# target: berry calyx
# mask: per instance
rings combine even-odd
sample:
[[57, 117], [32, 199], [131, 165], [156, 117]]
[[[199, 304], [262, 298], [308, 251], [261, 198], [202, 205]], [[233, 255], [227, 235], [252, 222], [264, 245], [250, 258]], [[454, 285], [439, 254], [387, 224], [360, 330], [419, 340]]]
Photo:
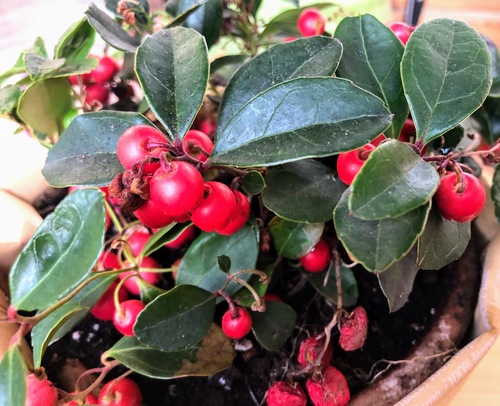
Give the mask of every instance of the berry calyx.
[[99, 393], [98, 404], [110, 406], [140, 406], [142, 402], [142, 393], [139, 387], [135, 382], [128, 378], [123, 378], [111, 381], [106, 384]]
[[414, 29], [414, 27], [412, 27], [402, 22], [395, 22], [388, 25], [391, 30], [398, 38], [403, 44], [404, 46], [407, 43]]
[[[299, 349], [297, 360], [301, 367], [305, 368], [315, 363], [320, 353], [323, 349], [325, 344], [325, 340], [324, 337], [321, 338], [314, 336], [304, 339], [301, 343]], [[332, 358], [333, 352], [332, 346], [329, 343], [321, 359], [321, 363], [323, 367], [329, 365]]]
[[299, 32], [302, 36], [307, 37], [324, 34], [326, 21], [322, 13], [318, 9], [314, 8], [307, 8], [301, 12], [297, 20], [297, 27]]
[[182, 141], [182, 147], [185, 153], [193, 158], [205, 163], [208, 157], [203, 151], [209, 154], [212, 152], [214, 145], [212, 141], [209, 136], [202, 132], [197, 130], [189, 130], [186, 134]]
[[222, 323], [221, 325], [224, 333], [227, 337], [235, 339], [241, 339], [250, 332], [252, 325], [252, 320], [250, 315], [248, 311], [243, 307], [239, 306], [235, 306], [232, 313], [231, 309], [227, 310], [224, 314], [222, 318]]
[[354, 309], [350, 315], [343, 319], [340, 329], [339, 345], [345, 351], [353, 351], [359, 349], [363, 346], [367, 336], [368, 330], [368, 319], [366, 311], [362, 306], [359, 306]]
[[121, 303], [119, 308], [115, 309], [113, 320], [115, 326], [119, 332], [126, 336], [134, 336], [133, 327], [137, 319], [138, 315], [145, 307], [145, 305], [142, 301], [138, 300], [130, 299], [132, 300], [127, 300]]
[[438, 208], [444, 218], [448, 220], [459, 222], [467, 222], [472, 220], [479, 215], [484, 206], [486, 199], [486, 193], [483, 185], [479, 179], [473, 175], [465, 172], [461, 173], [462, 184], [457, 184], [457, 176], [453, 171], [442, 177], [438, 188], [435, 195], [435, 200]]
[[314, 406], [343, 406], [347, 405], [350, 399], [350, 393], [346, 378], [344, 376], [341, 372], [332, 366], [327, 366], [323, 371], [321, 377], [318, 379], [311, 377], [306, 380], [306, 390]]
[[374, 150], [375, 146], [372, 144], [366, 144], [360, 148], [339, 154], [337, 161], [337, 169], [338, 175], [341, 181], [347, 185], [351, 184], [365, 162], [368, 157], [370, 151]]
[[[118, 284], [115, 280], [111, 284], [101, 297], [95, 304], [92, 308], [90, 312], [95, 318], [102, 320], [113, 320], [115, 309], [114, 294]], [[118, 293], [118, 298], [120, 302], [127, 301], [128, 295], [125, 289], [120, 289]]]
[[214, 230], [218, 233], [222, 235], [229, 236], [235, 233], [241, 229], [247, 222], [250, 216], [251, 211], [250, 204], [246, 196], [238, 190], [233, 191], [235, 198], [236, 202], [236, 206], [230, 219], [228, 223], [224, 228]]
[[332, 256], [330, 248], [325, 240], [320, 240], [308, 253], [303, 256], [299, 258], [299, 260], [303, 268], [308, 272], [314, 273], [324, 271], [330, 263]]
[[36, 375], [32, 373], [27, 376], [27, 385], [26, 406], [56, 406], [58, 398], [58, 394], [57, 389], [53, 386], [52, 382], [47, 379], [40, 380], [35, 376]]
[[288, 382], [282, 381], [276, 381], [267, 391], [266, 396], [267, 406], [307, 406], [307, 397], [303, 389], [297, 384], [293, 384]]

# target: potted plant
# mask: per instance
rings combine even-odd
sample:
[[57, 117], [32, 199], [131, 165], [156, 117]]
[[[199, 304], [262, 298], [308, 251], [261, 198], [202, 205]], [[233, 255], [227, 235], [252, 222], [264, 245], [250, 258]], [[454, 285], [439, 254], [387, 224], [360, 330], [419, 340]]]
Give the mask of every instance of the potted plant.
[[[190, 395], [209, 401], [201, 377], [234, 368], [247, 372], [267, 362], [252, 378], [262, 385], [250, 396], [257, 404], [266, 397], [268, 404], [364, 404], [379, 375], [407, 354], [424, 354], [411, 347], [425, 336], [438, 335], [437, 353], [425, 354], [427, 375], [439, 368], [462, 340], [471, 320], [479, 283], [478, 248], [470, 224], [482, 211], [489, 192], [477, 178], [479, 167], [472, 158], [494, 165], [500, 156], [496, 120], [498, 58], [496, 48], [465, 23], [442, 18], [413, 27], [397, 24], [389, 27], [370, 14], [347, 17], [332, 3], [289, 9], [263, 25], [256, 16], [260, 1], [167, 2], [166, 11], [151, 13], [147, 1], [107, 3], [115, 18], [91, 4], [84, 18], [65, 32], [51, 57], [40, 38], [1, 79], [27, 74], [0, 90], [1, 111], [17, 121], [49, 150], [42, 174], [53, 187], [72, 189], [31, 237], [9, 273], [10, 302], [3, 320], [20, 324], [0, 365], [0, 403], [11, 405], [65, 403], [152, 405], [169, 401], [194, 402]], [[99, 360], [68, 387], [56, 389], [49, 380], [58, 370], [45, 364], [57, 357], [46, 355], [60, 343], [79, 342], [84, 327], [74, 330], [83, 320], [92, 330], [110, 330], [109, 346], [91, 354]], [[165, 380], [183, 377], [190, 392], [179, 397], [173, 384], [155, 399], [143, 390], [152, 384], [139, 375]], [[89, 56], [96, 32], [123, 57], [121, 65], [114, 56]], [[423, 382], [421, 370], [401, 392], [389, 387], [393, 397], [380, 399], [393, 403]], [[456, 319], [449, 337], [432, 327]], [[498, 169], [493, 176], [492, 197], [498, 214]], [[235, 384], [225, 397], [239, 403], [241, 387]], [[32, 359], [19, 349], [26, 335], [33, 349]], [[423, 301], [424, 316], [414, 315], [408, 306]], [[428, 316], [442, 309], [453, 310], [453, 316]], [[339, 23], [326, 33], [326, 15]], [[400, 332], [411, 330], [403, 321], [415, 327], [405, 342]], [[380, 346], [383, 354], [370, 355], [368, 348]], [[126, 376], [132, 372], [143, 389]], [[431, 333], [420, 331], [427, 320]]]

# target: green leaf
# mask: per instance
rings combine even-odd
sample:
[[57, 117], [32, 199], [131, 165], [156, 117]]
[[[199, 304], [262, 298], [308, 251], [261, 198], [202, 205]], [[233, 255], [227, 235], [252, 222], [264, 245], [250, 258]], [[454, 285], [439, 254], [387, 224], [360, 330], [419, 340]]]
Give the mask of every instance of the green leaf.
[[214, 164], [241, 166], [265, 166], [294, 161], [310, 157], [323, 157], [354, 149], [367, 143], [385, 130], [391, 124], [391, 116], [379, 98], [367, 92], [344, 79], [324, 77], [320, 78], [304, 78], [294, 79], [274, 86], [258, 95], [240, 109], [217, 136], [211, 159]]
[[358, 218], [351, 214], [348, 205], [349, 196], [351, 191], [347, 188], [334, 212], [334, 222], [338, 237], [353, 259], [359, 262], [368, 270], [374, 272], [382, 272], [397, 260], [401, 258], [408, 252], [422, 232], [430, 209], [430, 204], [426, 204], [398, 217], [379, 220], [365, 220]]
[[269, 222], [268, 226], [277, 255], [293, 259], [299, 258], [309, 252], [318, 242], [321, 238], [324, 228], [324, 223], [299, 223], [286, 220], [279, 217], [275, 217]]
[[214, 294], [192, 285], [178, 286], [159, 296], [147, 305], [144, 310], [140, 313], [134, 326], [134, 333], [143, 344], [166, 351], [174, 351], [192, 346], [203, 338], [207, 333], [213, 321], [216, 303]]
[[345, 189], [345, 185], [335, 177], [330, 168], [315, 160], [307, 159], [272, 168], [271, 167], [265, 177], [266, 187], [262, 193], [263, 202], [266, 207], [281, 217], [292, 221], [313, 223], [324, 222], [332, 219], [333, 210]]
[[344, 18], [339, 24], [335, 32], [335, 36], [343, 44], [344, 50], [338, 71], [339, 76], [353, 81], [354, 83], [380, 97], [394, 116], [392, 124], [385, 132], [387, 138], [398, 138], [399, 134], [408, 115], [408, 108], [402, 86], [400, 71], [400, 63], [404, 49], [403, 45], [387, 26], [383, 24], [373, 16], [368, 14], [360, 16]]
[[89, 53], [94, 43], [95, 35], [95, 31], [86, 18], [82, 18], [81, 20], [73, 24], [62, 36], [59, 40], [55, 48], [54, 58], [63, 58], [69, 61], [79, 61], [85, 59]]
[[500, 222], [500, 166], [497, 166], [494, 173], [492, 181], [491, 196], [492, 199], [494, 204], [495, 210], [495, 214], [498, 222]]
[[461, 257], [469, 242], [471, 235], [471, 227], [470, 222], [460, 223], [444, 219], [437, 208], [433, 208], [430, 212], [427, 223], [424, 230], [418, 241], [418, 256], [417, 265], [423, 269], [440, 269], [453, 261]]
[[[217, 258], [221, 255], [225, 255], [229, 257], [231, 261], [231, 274], [244, 270], [248, 270], [255, 269], [259, 248], [255, 229], [251, 226], [245, 226], [236, 233], [228, 237], [215, 233], [201, 233], [199, 237], [194, 240], [183, 257], [179, 267], [176, 281], [178, 285], [188, 284], [197, 286], [211, 292], [215, 292], [224, 287], [227, 280], [227, 274], [221, 271], [217, 263]], [[229, 295], [233, 294], [242, 287], [231, 281], [226, 290]], [[239, 276], [240, 279], [248, 280], [249, 274]]]
[[83, 114], [74, 118], [59, 140], [49, 152], [42, 173], [50, 184], [57, 187], [64, 187], [70, 185], [89, 185], [100, 186], [107, 185], [116, 175], [124, 170], [116, 154], [116, 146], [119, 138], [126, 129], [135, 125], [152, 125], [145, 117], [137, 113], [102, 111], [100, 112]]
[[[253, 274], [248, 281], [248, 283], [255, 291], [260, 298], [263, 298], [267, 290], [274, 270], [276, 266], [275, 262], [265, 265], [259, 264], [259, 270], [267, 275], [268, 279], [263, 281], [259, 275]], [[240, 289], [236, 294], [232, 296], [235, 302], [241, 306], [247, 307], [251, 307], [255, 302], [255, 298], [251, 292], [247, 289]]]
[[262, 192], [266, 186], [264, 178], [260, 172], [256, 171], [249, 171], [243, 178], [242, 184], [243, 188], [247, 193], [252, 195], [256, 195]]
[[406, 144], [395, 140], [391, 140], [382, 144], [372, 152], [353, 182], [351, 186], [352, 193], [349, 199], [349, 207], [354, 216], [368, 220], [374, 220], [397, 217], [414, 209], [428, 202], [436, 191], [439, 184], [439, 176], [435, 168], [430, 164], [426, 162]]
[[254, 97], [273, 86], [289, 80], [301, 77], [331, 76], [337, 68], [342, 54], [342, 46], [337, 39], [317, 36], [286, 43], [278, 44], [249, 61], [238, 70], [232, 78], [225, 90], [217, 121], [217, 136], [225, 129], [233, 117]]
[[[337, 305], [338, 299], [338, 294], [335, 274], [335, 270], [333, 267], [332, 269], [323, 271], [318, 273], [314, 273], [310, 275], [309, 282], [314, 288], [319, 293], [332, 303]], [[357, 283], [352, 270], [343, 266], [341, 268], [342, 304], [347, 307], [357, 303], [358, 295], [358, 290]]]
[[124, 52], [135, 53], [140, 43], [139, 39], [132, 36], [123, 29], [118, 22], [104, 12], [99, 9], [95, 4], [91, 3], [88, 9], [85, 13], [89, 22], [102, 38], [106, 42], [113, 47]]
[[209, 0], [198, 0], [198, 2], [188, 8], [184, 8], [184, 11], [180, 11], [180, 9], [183, 5], [183, 0], [169, 0], [165, 6], [166, 11], [169, 12], [173, 17], [175, 14], [175, 18], [164, 28], [169, 28], [181, 25], [186, 21], [188, 17], [192, 14]]
[[0, 89], [0, 115], [10, 115], [13, 113], [17, 106], [22, 93], [20, 86], [12, 85], [8, 85]]
[[105, 215], [104, 210], [103, 193], [96, 189], [82, 189], [69, 194], [43, 222], [29, 241], [13, 265], [10, 274], [11, 303], [18, 310], [33, 310], [45, 308], [55, 303], [63, 297], [85, 279], [100, 255], [104, 241]]
[[297, 318], [296, 312], [286, 303], [275, 301], [268, 301], [266, 304], [266, 312], [251, 312], [252, 322], [252, 330], [258, 342], [265, 348], [270, 351], [279, 351], [293, 331]]
[[489, 97], [500, 98], [500, 77], [497, 77], [493, 79], [491, 88], [488, 95]]
[[19, 101], [18, 114], [23, 121], [36, 132], [42, 134], [41, 138], [59, 136], [63, 130], [63, 120], [65, 115], [71, 110], [73, 101], [72, 99], [71, 86], [68, 80], [64, 78], [57, 78], [38, 81], [29, 86], [24, 92]]
[[[183, 23], [184, 27], [191, 28], [195, 30], [205, 37], [208, 47], [212, 46], [219, 37], [223, 21], [223, 11], [222, 0], [207, 0], [200, 6], [189, 14]], [[176, 17], [179, 17], [189, 11], [199, 3], [199, 0], [175, 0], [173, 1], [169, 1], [166, 6], [166, 11]]]
[[188, 376], [210, 376], [230, 366], [234, 357], [234, 352], [231, 340], [225, 336], [220, 327], [212, 324], [206, 336], [198, 343], [186, 349], [172, 352], [166, 352], [144, 345], [135, 337], [124, 337], [105, 353], [105, 358], [112, 357], [127, 367], [143, 375], [158, 379], [167, 379]]
[[27, 370], [21, 350], [18, 345], [12, 345], [9, 349], [0, 363], [0, 405], [5, 406], [25, 406], [27, 387], [26, 378]]
[[217, 261], [219, 269], [223, 272], [227, 274], [229, 274], [231, 266], [231, 260], [228, 256], [224, 255], [221, 255], [217, 257]]
[[43, 39], [37, 37], [33, 46], [30, 48], [22, 52], [19, 56], [14, 66], [2, 74], [0, 76], [0, 84], [6, 79], [14, 75], [26, 72], [26, 69], [24, 63], [24, 57], [25, 53], [30, 52], [35, 52], [47, 58], [47, 53]]
[[491, 84], [491, 61], [489, 52], [484, 41], [475, 30], [463, 22], [442, 18], [420, 24], [408, 40], [402, 61], [401, 72], [405, 91], [417, 132], [417, 138], [426, 144], [457, 125], [481, 106], [489, 91]]
[[238, 55], [225, 55], [218, 58], [214, 60], [210, 63], [210, 75], [213, 75], [220, 70], [228, 66], [235, 66], [235, 70], [251, 58], [250, 55], [240, 54]]
[[164, 247], [165, 244], [173, 241], [182, 234], [182, 232], [192, 225], [191, 223], [173, 223], [157, 231], [151, 236], [141, 252], [141, 256], [150, 256], [151, 254]]
[[208, 80], [208, 51], [203, 37], [194, 30], [180, 27], [177, 27], [160, 31], [147, 38], [138, 49], [136, 57], [136, 70], [138, 78], [144, 90], [145, 96], [152, 110], [158, 119], [168, 130], [173, 139], [182, 138], [189, 129], [202, 103]]
[[408, 254], [394, 263], [385, 271], [377, 274], [380, 287], [388, 302], [390, 312], [394, 312], [402, 308], [406, 303], [411, 292], [412, 292], [414, 280], [418, 272], [419, 268], [416, 263], [417, 258], [416, 249], [412, 249]]
[[46, 58], [36, 53], [29, 52], [25, 54], [25, 63], [27, 72], [29, 73], [32, 80], [46, 79], [51, 78], [64, 77], [72, 75], [81, 74], [89, 72], [97, 66], [98, 62], [96, 58], [89, 58], [67, 63], [66, 59], [52, 59]]

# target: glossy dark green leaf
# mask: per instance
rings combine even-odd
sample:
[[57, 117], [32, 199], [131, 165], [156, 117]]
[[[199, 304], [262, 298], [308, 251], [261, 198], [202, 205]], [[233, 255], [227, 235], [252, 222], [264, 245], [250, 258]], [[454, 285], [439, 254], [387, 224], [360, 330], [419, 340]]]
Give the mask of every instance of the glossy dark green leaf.
[[[334, 304], [337, 304], [338, 300], [338, 293], [335, 273], [335, 269], [332, 267], [329, 271], [327, 270], [317, 273], [310, 274], [309, 282], [321, 295]], [[356, 304], [358, 297], [358, 290], [357, 283], [352, 270], [341, 266], [342, 305], [347, 307]]]
[[489, 52], [484, 41], [475, 30], [462, 22], [444, 18], [440, 18], [420, 24], [408, 40], [402, 61], [401, 72], [406, 95], [417, 132], [417, 138], [427, 143], [454, 127], [480, 107], [488, 94], [491, 84], [491, 60]]
[[156, 286], [150, 284], [139, 278], [138, 283], [140, 291], [140, 298], [142, 302], [146, 304], [151, 302], [161, 295], [165, 293], [167, 291]]
[[146, 39], [137, 51], [136, 60], [136, 70], [138, 78], [144, 90], [147, 101], [158, 119], [168, 130], [172, 138], [182, 138], [189, 129], [202, 103], [208, 80], [208, 52], [204, 38], [194, 30], [180, 27], [176, 27], [157, 32]]
[[217, 136], [211, 158], [213, 164], [243, 166], [268, 166], [313, 157], [324, 157], [357, 148], [367, 143], [381, 133], [390, 125], [391, 116], [379, 98], [343, 79], [321, 77], [323, 78], [300, 78], [281, 83], [261, 93], [240, 109]]
[[251, 57], [243, 54], [241, 55], [225, 55], [218, 58], [214, 60], [210, 63], [210, 75], [214, 74], [224, 67], [231, 65], [239, 67]]
[[15, 110], [17, 106], [22, 93], [20, 87], [15, 85], [8, 85], [0, 89], [0, 115], [11, 115], [14, 110]]
[[89, 22], [102, 38], [106, 42], [113, 47], [124, 52], [135, 53], [140, 43], [139, 39], [132, 36], [123, 29], [120, 24], [107, 14], [98, 8], [95, 4], [91, 3], [88, 9], [85, 13]]
[[128, 368], [143, 375], [158, 379], [167, 379], [188, 376], [210, 376], [230, 366], [235, 355], [231, 340], [225, 336], [220, 327], [213, 323], [206, 336], [199, 342], [189, 348], [171, 352], [167, 352], [144, 345], [135, 337], [124, 337], [105, 353], [106, 358], [110, 357], [119, 361]]
[[314, 223], [327, 221], [332, 219], [333, 210], [346, 187], [334, 174], [330, 168], [317, 161], [308, 159], [290, 163], [269, 169], [265, 177], [266, 187], [262, 193], [264, 205], [279, 216], [293, 221]]
[[273, 86], [289, 80], [301, 77], [331, 76], [337, 68], [342, 54], [342, 46], [337, 39], [317, 36], [302, 39], [287, 43], [278, 44], [249, 61], [238, 70], [232, 78], [225, 90], [217, 121], [217, 137], [222, 133], [233, 117], [254, 97]]
[[251, 312], [252, 322], [252, 330], [258, 342], [265, 348], [270, 351], [279, 351], [287, 339], [292, 334], [297, 318], [297, 314], [289, 305], [283, 302], [273, 301], [266, 302], [266, 312]]
[[18, 345], [12, 345], [6, 353], [0, 364], [0, 405], [5, 406], [25, 406], [26, 398], [26, 378], [27, 370], [24, 359], [24, 358]]
[[324, 223], [299, 223], [286, 220], [279, 217], [275, 217], [268, 223], [268, 228], [271, 234], [273, 245], [276, 251], [277, 255], [293, 259], [299, 258], [309, 252], [318, 242], [321, 238], [324, 228]]
[[50, 184], [57, 187], [62, 187], [70, 185], [89, 185], [100, 186], [107, 185], [116, 175], [124, 170], [116, 155], [116, 145], [122, 133], [128, 128], [134, 125], [152, 125], [145, 117], [137, 113], [103, 111], [99, 112], [83, 114], [74, 118], [57, 143], [49, 152], [42, 173]]
[[495, 209], [495, 214], [498, 222], [500, 222], [500, 166], [497, 165], [493, 176], [491, 192], [491, 197], [493, 201]]
[[181, 25], [186, 21], [188, 17], [192, 14], [209, 0], [200, 0], [188, 8], [185, 8], [184, 11], [178, 11], [181, 9], [183, 0], [169, 0], [165, 6], [166, 10], [168, 11], [170, 10], [176, 17], [164, 28], [169, 28]]
[[69, 61], [78, 61], [86, 58], [90, 51], [94, 43], [95, 35], [95, 31], [85, 17], [79, 21], [73, 24], [62, 36], [56, 45], [54, 56], [56, 58], [64, 58]]
[[57, 78], [38, 81], [29, 86], [24, 92], [19, 101], [18, 114], [23, 121], [36, 132], [42, 134], [42, 137], [57, 137], [62, 133], [64, 116], [71, 110], [73, 101], [70, 82], [65, 78]]
[[334, 222], [338, 237], [353, 259], [359, 262], [367, 269], [373, 272], [382, 272], [397, 260], [401, 258], [408, 252], [422, 232], [428, 215], [430, 204], [426, 204], [398, 217], [379, 220], [365, 220], [358, 218], [351, 214], [348, 205], [349, 196], [351, 191], [347, 188], [334, 212]]
[[380, 97], [394, 116], [392, 124], [385, 132], [387, 138], [397, 138], [408, 115], [408, 107], [403, 90], [400, 72], [400, 62], [404, 51], [404, 47], [400, 40], [395, 36], [389, 28], [372, 15], [367, 14], [362, 16], [344, 18], [339, 24], [335, 32], [335, 37], [340, 40], [344, 48], [338, 71], [338, 75], [353, 81], [354, 83]]
[[191, 226], [191, 223], [173, 223], [157, 231], [151, 236], [141, 252], [141, 256], [149, 256], [153, 253], [162, 248], [163, 248], [166, 243], [173, 241], [187, 228]]
[[81, 59], [76, 61], [68, 62], [63, 58], [57, 59], [52, 59], [46, 58], [36, 53], [26, 53], [24, 57], [27, 72], [30, 74], [31, 79], [35, 80], [62, 77], [73, 75], [81, 74], [89, 72], [97, 66], [98, 62], [96, 58]]
[[417, 265], [423, 269], [440, 269], [453, 261], [461, 257], [469, 242], [471, 235], [471, 227], [470, 222], [460, 223], [444, 219], [437, 208], [433, 208], [430, 213], [424, 231], [418, 241], [418, 254]]
[[372, 152], [353, 182], [351, 186], [352, 193], [349, 199], [349, 207], [355, 216], [368, 220], [374, 220], [397, 217], [414, 209], [428, 202], [436, 191], [439, 184], [439, 176], [435, 168], [430, 164], [426, 162], [406, 144], [395, 140], [391, 140], [382, 144]]
[[417, 256], [416, 249], [412, 249], [407, 255], [397, 261], [382, 273], [378, 273], [377, 275], [380, 287], [387, 300], [390, 312], [394, 312], [402, 308], [407, 301], [409, 296], [413, 289], [414, 280], [418, 272], [419, 268], [416, 264]]
[[[255, 269], [258, 253], [258, 243], [256, 233], [254, 227], [250, 226], [245, 226], [236, 233], [228, 237], [215, 233], [201, 233], [199, 237], [194, 240], [183, 257], [178, 272], [176, 281], [178, 285], [188, 284], [197, 286], [211, 292], [215, 292], [225, 286], [227, 279], [227, 274], [220, 270], [217, 263], [217, 257], [221, 255], [227, 255], [231, 260], [231, 274], [243, 270], [250, 270]], [[242, 287], [232, 281], [227, 287], [226, 291], [230, 296]], [[244, 274], [239, 276], [241, 279], [248, 280], [249, 274]]]
[[217, 261], [219, 269], [223, 272], [227, 274], [229, 274], [231, 267], [231, 260], [228, 256], [224, 255], [221, 255], [217, 257]]
[[69, 194], [44, 221], [27, 244], [12, 266], [10, 277], [11, 303], [19, 310], [33, 310], [45, 308], [55, 303], [87, 277], [90, 271], [100, 255], [104, 241], [104, 227], [105, 219], [103, 193], [96, 189], [82, 189]]
[[256, 195], [262, 192], [266, 186], [264, 178], [260, 172], [256, 171], [251, 171], [246, 174], [243, 178], [242, 186], [246, 192], [252, 195]]
[[[207, 0], [200, 6], [189, 14], [183, 23], [183, 27], [191, 28], [197, 31], [205, 37], [208, 47], [214, 44], [219, 37], [223, 21], [223, 4], [222, 0]], [[168, 2], [165, 10], [176, 17], [179, 17], [190, 10], [199, 3], [199, 0], [174, 0]]]
[[207, 333], [213, 321], [216, 303], [214, 294], [198, 287], [190, 285], [184, 285], [175, 287], [149, 303], [139, 315], [134, 326], [134, 333], [143, 344], [165, 351], [174, 351], [192, 346], [203, 338]]

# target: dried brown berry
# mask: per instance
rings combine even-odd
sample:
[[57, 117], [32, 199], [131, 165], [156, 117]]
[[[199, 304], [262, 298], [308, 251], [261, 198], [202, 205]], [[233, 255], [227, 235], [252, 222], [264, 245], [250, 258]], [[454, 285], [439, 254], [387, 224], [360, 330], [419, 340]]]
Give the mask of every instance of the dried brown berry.
[[[314, 336], [305, 339], [301, 342], [297, 359], [299, 364], [304, 368], [305, 368], [313, 364], [316, 360], [320, 352], [322, 351], [325, 344], [325, 337], [320, 337]], [[328, 344], [326, 349], [322, 357], [322, 361], [321, 362], [323, 366], [327, 366], [330, 363], [333, 353], [332, 345]]]
[[331, 366], [327, 366], [320, 377], [316, 379], [312, 377], [306, 380], [306, 389], [314, 406], [342, 406], [347, 405], [350, 399], [350, 392], [345, 376], [338, 370]]
[[366, 339], [368, 330], [368, 319], [366, 311], [362, 306], [357, 306], [349, 316], [344, 319], [340, 327], [340, 334], [339, 343], [342, 349], [346, 351], [353, 351], [362, 347]]
[[268, 390], [266, 396], [268, 406], [306, 406], [307, 402], [307, 398], [305, 393], [301, 387], [297, 384], [293, 384], [288, 382], [282, 381], [276, 381]]

